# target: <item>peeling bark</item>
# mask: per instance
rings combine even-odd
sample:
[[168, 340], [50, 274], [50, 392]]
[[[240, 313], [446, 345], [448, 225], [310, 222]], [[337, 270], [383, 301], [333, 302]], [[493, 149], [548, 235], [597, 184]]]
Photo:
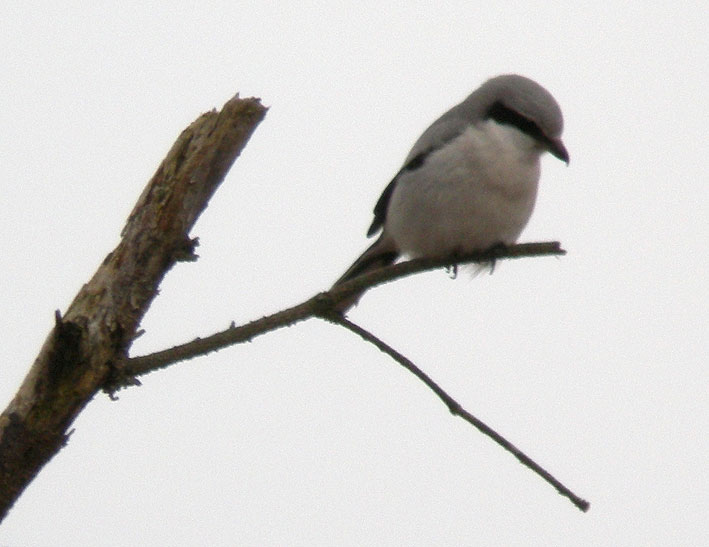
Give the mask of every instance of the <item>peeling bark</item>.
[[212, 111], [202, 115], [183, 131], [144, 190], [128, 219], [119, 244], [105, 259], [89, 282], [83, 286], [63, 316], [57, 312], [55, 325], [15, 397], [0, 417], [0, 521], [4, 518], [14, 502], [42, 468], [67, 442], [72, 422], [94, 395], [120, 374], [115, 365], [125, 360], [141, 321], [157, 292], [162, 278], [176, 262], [195, 260], [194, 249], [197, 241], [189, 238], [189, 232], [267, 111], [257, 99], [241, 99], [237, 96], [226, 103], [220, 112]]

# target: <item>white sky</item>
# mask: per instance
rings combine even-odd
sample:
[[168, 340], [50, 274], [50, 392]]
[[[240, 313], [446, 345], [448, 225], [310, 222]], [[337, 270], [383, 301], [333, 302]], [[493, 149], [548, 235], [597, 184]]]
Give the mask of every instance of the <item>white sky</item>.
[[144, 386], [122, 392], [118, 403], [99, 395], [78, 418], [69, 445], [36, 478], [0, 528], [1, 546], [247, 545], [697, 545], [709, 542], [709, 414], [707, 252], [709, 102], [707, 88], [709, 10], [704, 2], [517, 2], [505, 6], [486, 2], [259, 2], [214, 3], [35, 3], [5, 2], [0, 27], [0, 138], [2, 255], [0, 404], [10, 401], [51, 327], [55, 308], [63, 310], [117, 241], [127, 214], [178, 133], [195, 117], [238, 93], [260, 97], [272, 109], [193, 232], [201, 241], [199, 262], [179, 265], [168, 274], [133, 354], [149, 352], [281, 309], [326, 288], [365, 247], [372, 206], [423, 128], [491, 75], [513, 71], [532, 77], [553, 92], [565, 114], [570, 166], [545, 158], [538, 206], [522, 241], [560, 239], [568, 256], [505, 262], [490, 276], [450, 280], [440, 271], [401, 281], [368, 294], [350, 316], [417, 362], [458, 399], [593, 504], [586, 515], [486, 438], [450, 415], [430, 391], [386, 357], [342, 329], [312, 321], [144, 378]]

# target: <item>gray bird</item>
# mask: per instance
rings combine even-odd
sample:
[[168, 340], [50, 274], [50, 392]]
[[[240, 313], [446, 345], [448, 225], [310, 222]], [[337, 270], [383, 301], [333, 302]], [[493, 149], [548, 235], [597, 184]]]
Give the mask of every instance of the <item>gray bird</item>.
[[[453, 257], [516, 242], [533, 212], [540, 175], [540, 157], [545, 151], [568, 164], [569, 155], [562, 141], [563, 117], [559, 105], [549, 92], [531, 79], [518, 75], [500, 75], [485, 82], [462, 102], [446, 112], [424, 131], [407, 156], [402, 167], [385, 189], [374, 207], [374, 219], [367, 233], [369, 238], [381, 230], [380, 236], [352, 265], [333, 286], [340, 284], [364, 273], [393, 263], [401, 256], [435, 258]], [[345, 312], [360, 296], [356, 295], [337, 307]]]

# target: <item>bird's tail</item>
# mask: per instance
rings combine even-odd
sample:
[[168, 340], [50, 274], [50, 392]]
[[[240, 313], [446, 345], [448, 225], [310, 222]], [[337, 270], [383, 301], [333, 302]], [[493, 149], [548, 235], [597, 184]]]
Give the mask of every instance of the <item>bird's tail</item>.
[[[360, 256], [333, 285], [333, 288], [368, 272], [393, 264], [399, 256], [398, 252], [390, 241], [382, 235], [366, 250]], [[334, 308], [339, 312], [344, 313], [357, 303], [364, 292], [364, 289], [354, 294], [349, 298], [338, 303]]]

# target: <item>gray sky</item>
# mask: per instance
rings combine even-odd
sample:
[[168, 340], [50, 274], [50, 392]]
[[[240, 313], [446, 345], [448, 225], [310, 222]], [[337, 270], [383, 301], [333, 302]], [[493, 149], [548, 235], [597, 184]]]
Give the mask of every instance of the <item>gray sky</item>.
[[3, 278], [0, 404], [7, 405], [52, 326], [54, 309], [64, 309], [118, 239], [125, 217], [178, 133], [203, 111], [220, 106], [235, 93], [261, 97], [271, 110], [192, 234], [200, 237], [199, 262], [179, 265], [167, 276], [132, 353], [146, 353], [276, 311], [328, 287], [363, 249], [374, 203], [419, 134], [431, 121], [493, 74], [518, 71], [552, 91], [564, 110], [571, 165], [545, 158], [538, 205], [521, 241], [561, 240], [569, 255], [501, 263], [492, 276], [448, 278], [438, 271], [392, 284], [369, 293], [350, 316], [414, 360], [472, 412], [488, 422], [592, 504], [589, 514], [581, 513], [507, 453], [446, 411], [433, 394], [384, 355], [342, 330], [315, 320], [143, 378], [143, 387], [122, 392], [118, 403], [99, 395], [79, 417], [70, 443], [33, 482], [0, 528], [1, 545], [697, 545], [709, 541], [707, 314], [707, 74], [709, 13], [705, 3], [523, 2], [506, 5], [464, 2], [260, 2], [183, 3], [51, 4], [7, 2], [0, 23], [0, 144]]

